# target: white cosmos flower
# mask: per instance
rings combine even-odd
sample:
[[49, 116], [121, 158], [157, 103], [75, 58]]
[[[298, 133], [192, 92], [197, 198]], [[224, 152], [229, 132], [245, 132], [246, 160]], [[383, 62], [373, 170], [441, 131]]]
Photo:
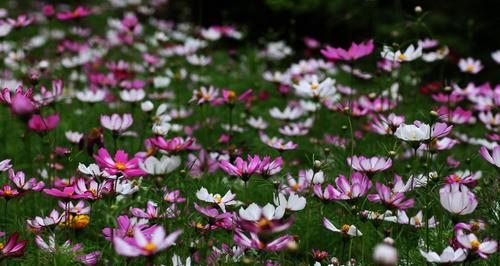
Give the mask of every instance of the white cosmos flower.
[[79, 132], [67, 131], [66, 130], [65, 135], [69, 142], [78, 144], [82, 138], [83, 138], [84, 134]]
[[294, 120], [298, 118], [303, 115], [303, 110], [299, 108], [293, 108], [289, 106], [288, 106], [282, 111], [275, 107], [269, 110], [270, 115], [274, 118], [276, 119], [285, 120]]
[[418, 126], [413, 124], [409, 125], [402, 123], [397, 129], [394, 135], [398, 138], [407, 141], [421, 141], [428, 140], [430, 137], [431, 132], [430, 127], [429, 125], [423, 123]]
[[447, 246], [443, 251], [441, 255], [439, 255], [435, 252], [433, 251], [426, 252], [422, 250], [420, 250], [421, 255], [429, 262], [431, 262], [443, 264], [450, 264], [464, 261], [467, 257], [467, 254], [465, 250], [461, 248], [454, 250], [451, 246]]
[[106, 95], [105, 91], [103, 90], [86, 90], [82, 91], [78, 91], [75, 95], [77, 99], [83, 102], [95, 103], [103, 101]]
[[288, 200], [287, 200], [285, 195], [281, 193], [277, 196], [279, 197], [274, 197], [274, 204], [278, 206], [284, 206], [285, 209], [288, 209], [292, 211], [297, 211], [302, 210], [305, 208], [306, 204], [306, 198], [298, 195], [292, 192], [291, 192], [289, 196]]
[[221, 209], [224, 212], [226, 212], [225, 206], [228, 205], [234, 205], [237, 203], [234, 199], [236, 195], [231, 192], [231, 190], [228, 191], [223, 197], [219, 194], [215, 194], [209, 193], [207, 189], [203, 187], [195, 193], [198, 199], [204, 201], [204, 202], [213, 203], [217, 204]]
[[422, 47], [418, 45], [416, 49], [412, 43], [405, 51], [406, 52], [401, 52], [400, 50], [394, 51], [396, 52], [392, 51], [390, 47], [386, 46], [383, 47], [383, 51], [381, 53], [382, 58], [392, 61], [400, 62], [407, 61], [412, 61], [418, 58], [422, 55]]
[[284, 206], [280, 206], [276, 207], [273, 205], [268, 203], [263, 208], [258, 205], [252, 202], [245, 210], [243, 207], [239, 209], [239, 216], [243, 219], [249, 221], [259, 221], [263, 217], [268, 220], [276, 220], [280, 219], [284, 216], [285, 210]]
[[330, 78], [326, 78], [326, 79], [320, 82], [317, 75], [313, 75], [311, 76], [307, 76], [300, 80], [298, 84], [294, 85], [295, 90], [298, 95], [302, 97], [322, 99], [332, 97], [336, 92], [336, 88], [334, 87], [335, 81]]
[[136, 102], [140, 101], [144, 99], [146, 95], [145, 91], [142, 89], [132, 89], [128, 90], [124, 90], [120, 91], [120, 97], [123, 101], [128, 102]]
[[323, 224], [325, 228], [331, 231], [347, 235], [355, 237], [356, 236], [362, 236], [362, 233], [353, 225], [345, 224], [339, 229], [332, 224], [327, 218], [323, 218]]
[[461, 71], [467, 73], [475, 74], [482, 70], [483, 68], [483, 66], [480, 60], [478, 60], [474, 59], [470, 57], [465, 59], [460, 59], [458, 65]]
[[390, 266], [394, 266], [397, 265], [398, 261], [398, 253], [396, 248], [386, 243], [380, 243], [375, 246], [373, 253], [373, 261], [378, 265]]
[[155, 157], [151, 156], [144, 160], [139, 162], [139, 167], [146, 172], [151, 175], [164, 175], [173, 172], [181, 164], [181, 160], [179, 156], [169, 156], [163, 155], [160, 160]]
[[254, 128], [264, 130], [262, 129], [266, 129], [268, 127], [268, 123], [261, 117], [260, 116], [256, 118], [255, 117], [251, 117], [246, 120], [247, 124]]
[[115, 175], [111, 175], [108, 173], [104, 171], [101, 171], [97, 164], [95, 164], [93, 163], [88, 166], [83, 165], [85, 164], [79, 163], [78, 169], [79, 171], [80, 172], [91, 177], [95, 177], [94, 178], [98, 177], [102, 177], [112, 179], [116, 179], [116, 177]]
[[500, 50], [496, 50], [498, 51], [493, 52], [491, 55], [493, 59], [496, 63], [500, 64]]

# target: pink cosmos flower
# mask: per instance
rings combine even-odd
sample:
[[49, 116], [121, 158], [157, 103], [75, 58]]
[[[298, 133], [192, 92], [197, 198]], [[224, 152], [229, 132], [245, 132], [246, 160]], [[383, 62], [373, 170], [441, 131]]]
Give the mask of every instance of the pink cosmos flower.
[[455, 110], [449, 109], [445, 106], [441, 106], [437, 111], [439, 117], [442, 121], [449, 122], [455, 124], [459, 124], [474, 123], [477, 121], [476, 120], [471, 111], [465, 110], [458, 106]]
[[355, 155], [355, 156], [347, 158], [347, 164], [357, 171], [362, 172], [369, 173], [373, 173], [383, 171], [391, 167], [392, 165], [392, 161], [389, 157], [388, 159], [381, 157], [373, 157], [367, 158], [363, 156], [359, 156]]
[[101, 198], [105, 195], [110, 193], [113, 189], [113, 180], [105, 180], [101, 183], [99, 183], [94, 179], [87, 181], [83, 178], [79, 178], [74, 185], [76, 196], [73, 198], [82, 198], [90, 200], [96, 200]]
[[[202, 214], [210, 218], [208, 223], [205, 227], [207, 229], [214, 230], [218, 228], [222, 228], [228, 230], [232, 230], [234, 227], [235, 214], [232, 212], [223, 212], [219, 213], [217, 209], [210, 206], [202, 207], [195, 203], [194, 206], [197, 211]], [[200, 223], [196, 223], [195, 228], [199, 229], [204, 226]]]
[[6, 199], [7, 200], [14, 198], [21, 195], [17, 190], [13, 188], [8, 184], [4, 184], [2, 188], [0, 190], [0, 197], [2, 197]]
[[24, 240], [17, 242], [18, 236], [19, 238], [19, 234], [20, 233], [16, 232], [15, 233], [9, 236], [6, 242], [6, 243], [0, 251], [0, 258], [5, 257], [20, 257], [24, 255], [24, 250], [26, 245], [28, 241]]
[[186, 137], [188, 138], [184, 139], [181, 137], [175, 137], [169, 140], [165, 140], [165, 138], [161, 136], [157, 136], [155, 137], [150, 139], [153, 144], [158, 148], [165, 151], [172, 152], [179, 152], [183, 150], [195, 150], [199, 148], [200, 147], [195, 144], [195, 140], [194, 138]]
[[376, 188], [377, 194], [368, 194], [368, 200], [372, 202], [380, 202], [391, 207], [399, 209], [406, 209], [412, 207], [414, 204], [414, 199], [405, 199], [403, 192], [393, 192], [389, 187], [379, 183], [380, 182], [376, 182]]
[[82, 6], [78, 6], [75, 10], [71, 11], [66, 11], [57, 13], [56, 16], [58, 20], [67, 20], [84, 17], [89, 15], [93, 13], [93, 11]]
[[497, 250], [497, 241], [484, 239], [481, 243], [475, 234], [471, 233], [472, 234], [462, 234], [457, 236], [458, 243], [464, 248], [473, 252], [474, 252], [482, 258], [487, 259], [489, 255], [494, 254]]
[[179, 190], [175, 190], [169, 191], [167, 187], [166, 186], [162, 188], [163, 193], [164, 191], [163, 199], [165, 202], [170, 203], [182, 203], [186, 201], [186, 199], [180, 196], [181, 191]]
[[345, 176], [341, 175], [335, 179], [335, 183], [337, 188], [331, 188], [331, 190], [327, 189], [327, 190], [332, 192], [331, 196], [333, 200], [348, 200], [360, 197], [365, 196], [371, 188], [372, 184], [368, 177], [361, 173], [355, 172], [350, 175], [350, 181]]
[[194, 154], [188, 154], [188, 160], [186, 164], [189, 170], [191, 176], [199, 177], [206, 173], [214, 173], [218, 168], [218, 162], [210, 152], [209, 154], [206, 150], [202, 149], [199, 153], [197, 158]]
[[33, 115], [29, 121], [28, 122], [28, 126], [31, 130], [39, 132], [44, 132], [49, 131], [55, 128], [58, 124], [60, 120], [60, 116], [58, 112], [57, 114], [50, 115], [46, 117], [45, 118], [37, 114]]
[[22, 191], [27, 191], [31, 190], [36, 191], [40, 191], [45, 185], [43, 181], [37, 182], [35, 178], [32, 178], [27, 181], [26, 180], [24, 172], [20, 171], [16, 173], [15, 173], [13, 169], [9, 169], [9, 179]]
[[283, 139], [276, 137], [269, 138], [267, 135], [262, 132], [259, 133], [259, 134], [261, 141], [270, 147], [282, 152], [283, 151], [296, 149], [299, 145], [291, 141], [287, 141]]
[[484, 159], [490, 163], [494, 165], [498, 168], [500, 168], [500, 145], [494, 147], [492, 153], [490, 154], [487, 148], [483, 146], [480, 150], [479, 152]]
[[165, 230], [162, 226], [158, 226], [150, 235], [145, 235], [141, 230], [137, 229], [134, 230], [134, 237], [128, 241], [126, 241], [119, 237], [115, 237], [113, 240], [114, 247], [116, 252], [121, 255], [129, 257], [146, 256], [151, 256], [175, 244], [176, 239], [179, 237], [183, 230], [177, 230], [168, 235], [167, 236]]
[[64, 187], [62, 190], [54, 188], [48, 189], [44, 189], [43, 192], [49, 195], [60, 198], [75, 199], [77, 199], [79, 195], [75, 194], [75, 190], [73, 186], [66, 186], [68, 187]]
[[131, 177], [138, 176], [147, 174], [139, 167], [139, 158], [133, 158], [130, 160], [128, 160], [128, 154], [122, 150], [118, 150], [115, 155], [113, 159], [105, 148], [100, 148], [97, 155], [94, 155], [94, 160], [95, 158], [97, 164], [110, 174], [115, 175], [121, 173], [127, 177]]
[[216, 99], [219, 93], [219, 90], [210, 85], [209, 89], [208, 89], [202, 86], [200, 89], [193, 92], [193, 95], [189, 102], [195, 102], [199, 105], [201, 105], [205, 103], [210, 103]]
[[260, 239], [259, 239], [258, 235], [254, 233], [250, 233], [250, 238], [240, 230], [236, 230], [233, 238], [236, 243], [241, 246], [248, 248], [266, 251], [276, 251], [281, 250], [287, 248], [290, 243], [294, 240], [293, 236], [287, 235], [281, 236], [269, 242], [264, 242]]
[[283, 164], [283, 160], [280, 156], [271, 161], [270, 156], [264, 156], [259, 165], [257, 172], [266, 177], [269, 177], [275, 175], [281, 171]]
[[166, 212], [162, 213], [160, 213], [160, 209], [156, 203], [152, 201], [148, 201], [145, 210], [138, 208], [131, 208], [130, 211], [131, 212], [133, 216], [140, 218], [149, 219], [168, 218], [172, 218], [177, 216], [175, 205], [173, 203], [168, 209], [167, 207]]
[[121, 116], [120, 115], [115, 113], [110, 116], [105, 115], [101, 115], [100, 120], [101, 126], [110, 130], [117, 133], [121, 133], [128, 129], [131, 125], [132, 125], [133, 121], [132, 115], [128, 113]]
[[130, 218], [126, 215], [122, 215], [117, 217], [116, 221], [119, 228], [103, 228], [102, 232], [106, 240], [110, 241], [113, 237], [117, 237], [122, 239], [128, 242], [132, 242], [132, 238], [134, 237], [134, 232], [138, 230], [142, 232], [145, 235], [151, 235], [155, 231], [158, 226], [156, 225], [148, 226], [148, 220], [144, 219], [139, 219], [135, 217]]
[[11, 160], [12, 159], [6, 159], [2, 161], [0, 161], [0, 172], [4, 172], [12, 168], [12, 164], [10, 164]]
[[44, 228], [57, 225], [58, 224], [62, 221], [64, 220], [66, 213], [61, 213], [55, 209], [53, 209], [47, 217], [43, 217], [37, 216], [32, 219], [28, 219], [26, 220], [27, 228], [33, 232], [38, 233]]
[[36, 19], [32, 16], [26, 15], [27, 14], [23, 14], [14, 19], [12, 18], [7, 18], [7, 23], [16, 28], [24, 27], [29, 25]]
[[258, 155], [252, 156], [248, 155], [247, 161], [243, 160], [240, 156], [236, 158], [233, 164], [226, 160], [219, 162], [219, 167], [228, 174], [232, 176], [237, 176], [241, 178], [245, 181], [249, 180], [250, 176], [258, 171], [261, 163], [261, 161]]
[[478, 60], [474, 59], [470, 57], [465, 59], [463, 58], [460, 59], [458, 65], [461, 71], [467, 73], [473, 74], [477, 74], [479, 72], [483, 69], [483, 66], [480, 60]]
[[353, 42], [350, 47], [347, 51], [342, 48], [334, 48], [328, 45], [327, 45], [325, 49], [321, 50], [322, 54], [329, 59], [338, 60], [353, 61], [370, 54], [374, 48], [373, 40], [369, 40], [368, 42], [357, 44]]

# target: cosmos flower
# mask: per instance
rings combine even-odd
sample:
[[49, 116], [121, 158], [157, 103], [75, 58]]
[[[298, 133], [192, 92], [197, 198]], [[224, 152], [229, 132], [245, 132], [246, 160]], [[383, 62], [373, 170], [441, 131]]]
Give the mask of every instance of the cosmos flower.
[[489, 255], [494, 254], [497, 250], [497, 241], [493, 240], [484, 239], [483, 241], [479, 241], [479, 240], [475, 234], [471, 233], [472, 234], [462, 234], [457, 236], [458, 243], [464, 248], [479, 255], [482, 259], [487, 259]]
[[6, 243], [1, 245], [2, 249], [0, 249], [0, 258], [7, 257], [20, 257], [24, 255], [24, 250], [28, 241], [24, 240], [17, 242], [18, 236], [19, 238], [19, 234], [17, 231], [8, 237]]
[[414, 204], [414, 199], [405, 199], [405, 196], [403, 192], [393, 192], [390, 188], [383, 184], [376, 182], [376, 188], [377, 194], [368, 194], [368, 200], [372, 202], [380, 202], [394, 208], [401, 209], [403, 210], [412, 207]]
[[58, 124], [60, 120], [60, 116], [57, 112], [57, 114], [50, 115], [46, 117], [43, 117], [39, 115], [33, 115], [29, 121], [28, 122], [28, 126], [31, 130], [39, 132], [44, 132], [49, 131], [55, 128]]
[[474, 59], [470, 57], [465, 59], [463, 58], [462, 57], [459, 61], [458, 66], [462, 72], [473, 74], [477, 74], [479, 72], [483, 69], [483, 66], [480, 60], [478, 60]]
[[453, 247], [449, 246], [448, 245], [443, 251], [441, 255], [440, 255], [433, 251], [426, 252], [422, 250], [420, 250], [420, 254], [429, 262], [434, 263], [445, 264], [449, 264], [456, 263], [464, 261], [467, 257], [467, 253], [464, 249], [460, 248], [456, 249], [456, 251]]
[[158, 252], [168, 248], [174, 244], [178, 237], [182, 234], [182, 230], [177, 230], [168, 235], [167, 236], [165, 230], [162, 226], [158, 226], [150, 235], [145, 235], [141, 230], [137, 229], [134, 230], [134, 237], [127, 241], [120, 237], [114, 237], [113, 242], [115, 250], [119, 254], [128, 257], [147, 256], [151, 256]]
[[485, 160], [494, 165], [498, 168], [500, 168], [500, 145], [494, 147], [492, 152], [490, 155], [490, 153], [486, 147], [481, 147], [480, 151], [479, 151], [481, 155]]
[[233, 194], [230, 189], [223, 197], [219, 194], [213, 194], [209, 193], [207, 189], [203, 187], [201, 189], [196, 192], [196, 195], [199, 200], [206, 202], [215, 204], [220, 207], [220, 209], [224, 212], [226, 212], [226, 205], [235, 205], [236, 203], [237, 202], [233, 199], [236, 197], [236, 194]]
[[344, 225], [339, 229], [332, 224], [331, 221], [324, 217], [323, 220], [323, 226], [327, 229], [334, 232], [339, 233], [353, 237], [362, 236], [362, 232], [357, 229], [355, 225], [344, 224]]
[[407, 62], [412, 61], [421, 57], [422, 53], [422, 47], [418, 45], [416, 49], [412, 43], [403, 53], [399, 50], [395, 51], [395, 52], [391, 50], [388, 46], [384, 46], [382, 51], [381, 52], [381, 57], [388, 60], [392, 61], [401, 62]]
[[320, 52], [329, 59], [338, 60], [352, 61], [371, 54], [374, 48], [373, 40], [371, 38], [369, 41], [357, 44], [353, 42], [348, 50], [341, 48], [334, 48], [328, 45], [327, 45], [325, 49]]
[[355, 156], [347, 158], [347, 164], [357, 171], [365, 173], [373, 173], [383, 171], [391, 167], [392, 165], [392, 161], [389, 157], [388, 159], [381, 157], [371, 157], [367, 158], [363, 156], [359, 156], [355, 155]]
[[472, 213], [476, 209], [478, 202], [474, 194], [465, 186], [458, 183], [454, 183], [452, 184], [448, 184], [442, 187], [439, 192], [440, 196], [440, 202], [442, 207], [453, 214], [460, 215], [466, 215]]
[[101, 148], [98, 150], [98, 154], [94, 155], [94, 160], [95, 158], [97, 164], [110, 174], [115, 175], [120, 174], [120, 173], [128, 177], [140, 176], [146, 174], [143, 170], [139, 168], [139, 158], [133, 158], [130, 160], [128, 160], [128, 154], [122, 150], [118, 150], [115, 155], [113, 159], [105, 148]]
[[110, 116], [105, 115], [101, 115], [100, 120], [101, 126], [118, 134], [122, 133], [126, 130], [132, 125], [133, 121], [132, 115], [127, 113], [128, 114], [123, 114], [123, 116], [119, 116], [121, 115], [115, 113]]
[[163, 155], [159, 160], [155, 157], [151, 156], [147, 158], [143, 161], [139, 161], [139, 167], [147, 173], [151, 175], [160, 176], [173, 172], [176, 168], [180, 166], [181, 162], [180, 157], [176, 156], [167, 156]]
[[235, 230], [234, 238], [234, 242], [241, 246], [248, 248], [266, 251], [275, 251], [282, 250], [288, 247], [289, 244], [294, 240], [293, 236], [289, 235], [284, 235], [272, 240], [268, 242], [265, 242], [260, 239], [257, 234], [251, 232], [249, 237], [241, 230]]

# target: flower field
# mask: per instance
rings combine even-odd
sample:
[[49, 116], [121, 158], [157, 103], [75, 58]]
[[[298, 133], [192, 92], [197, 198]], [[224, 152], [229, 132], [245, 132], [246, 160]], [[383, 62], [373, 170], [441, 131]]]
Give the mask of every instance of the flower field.
[[13, 0], [0, 9], [0, 141], [0, 265], [358, 265], [499, 265], [498, 249], [500, 213], [499, 181], [500, 173], [500, 84], [481, 73], [500, 70], [500, 51], [487, 51], [488, 58], [460, 53], [426, 28], [427, 11], [418, 6], [405, 18], [426, 29], [409, 39], [396, 42], [376, 35], [371, 38], [353, 38], [342, 44], [301, 35], [298, 44], [266, 36], [254, 41], [244, 24], [205, 25], [169, 19], [159, 12], [171, 4], [166, 0], [109, 0], [80, 5], [31, 3], [28, 8], [13, 7]]

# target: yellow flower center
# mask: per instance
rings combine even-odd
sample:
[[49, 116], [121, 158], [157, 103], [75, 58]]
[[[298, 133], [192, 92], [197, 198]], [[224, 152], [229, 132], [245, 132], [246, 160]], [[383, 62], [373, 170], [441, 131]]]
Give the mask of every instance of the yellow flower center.
[[398, 60], [402, 61], [407, 59], [407, 56], [403, 54], [401, 54], [398, 56]]
[[2, 243], [0, 243], [0, 249], [1, 251], [4, 247], [4, 244]]
[[7, 189], [5, 190], [4, 191], [4, 195], [9, 196], [11, 196], [13, 194], [11, 189]]
[[263, 218], [259, 220], [257, 224], [258, 227], [261, 228], [265, 227], [269, 225], [270, 225], [270, 221], [265, 218]]
[[218, 195], [214, 195], [213, 198], [215, 202], [219, 204], [220, 202], [221, 204], [222, 200], [221, 196], [217, 194]]
[[342, 224], [341, 230], [343, 233], [347, 233], [350, 229], [350, 225], [346, 224], [344, 224], [343, 226]]
[[122, 171], [126, 169], [125, 164], [121, 162], [117, 162], [116, 161], [115, 166], [118, 170]]
[[471, 225], [471, 231], [476, 231], [480, 229], [479, 223], [475, 222], [474, 221]]
[[228, 93], [228, 97], [231, 101], [232, 100], [236, 98], [236, 93], [233, 91], [229, 91]]
[[471, 244], [471, 249], [474, 250], [478, 250], [480, 245], [480, 242], [476, 240], [472, 240], [470, 244]]
[[298, 191], [300, 189], [301, 185], [297, 183], [295, 184], [291, 187], [293, 191]]
[[318, 84], [314, 84], [312, 85], [311, 86], [311, 90], [314, 90], [318, 89], [319, 85]]
[[203, 228], [203, 224], [201, 223], [197, 223], [196, 226], [197, 229], [202, 229]]
[[148, 252], [154, 252], [157, 248], [157, 247], [154, 243], [150, 242], [147, 242], [149, 243], [145, 245], [143, 249]]
[[415, 225], [420, 226], [421, 224], [419, 217], [415, 216], [413, 217], [414, 219]]
[[474, 66], [469, 64], [468, 66], [467, 64], [466, 70], [467, 72], [471, 72], [474, 71]]

